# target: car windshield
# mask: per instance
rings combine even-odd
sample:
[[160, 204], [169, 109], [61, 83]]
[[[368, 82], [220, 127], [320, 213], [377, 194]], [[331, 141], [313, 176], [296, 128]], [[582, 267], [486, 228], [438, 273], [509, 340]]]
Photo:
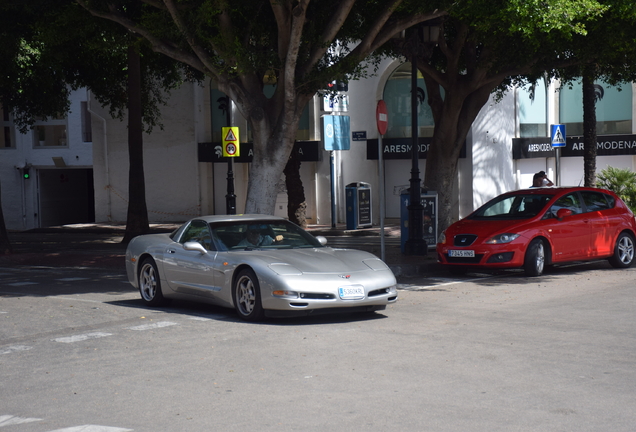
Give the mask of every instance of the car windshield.
[[553, 196], [552, 195], [524, 194], [515, 194], [513, 195], [505, 195], [497, 197], [476, 210], [473, 214], [468, 217], [471, 219], [503, 220], [510, 219], [528, 219], [536, 216], [542, 211]]
[[262, 220], [258, 221], [217, 223], [211, 226], [212, 236], [218, 250], [236, 250], [267, 249], [312, 248], [323, 247], [317, 239], [296, 225], [285, 220]]

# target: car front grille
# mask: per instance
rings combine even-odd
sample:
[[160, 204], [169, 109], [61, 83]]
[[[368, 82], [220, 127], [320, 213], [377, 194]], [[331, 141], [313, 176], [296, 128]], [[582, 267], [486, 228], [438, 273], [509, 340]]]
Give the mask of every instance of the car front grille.
[[477, 238], [477, 236], [473, 234], [459, 234], [455, 236], [454, 237], [454, 246], [463, 247], [469, 246], [472, 245]]

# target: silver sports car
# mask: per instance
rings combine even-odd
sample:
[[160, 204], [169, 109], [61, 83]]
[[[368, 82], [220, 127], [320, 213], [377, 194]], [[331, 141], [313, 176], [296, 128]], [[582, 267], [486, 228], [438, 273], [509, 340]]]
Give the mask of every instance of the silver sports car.
[[315, 237], [283, 218], [259, 215], [238, 215], [234, 216], [208, 216], [192, 219], [170, 234], [153, 234], [138, 236], [129, 243], [126, 254], [126, 267], [129, 282], [139, 289], [142, 298], [148, 305], [157, 306], [172, 298], [206, 302], [235, 309], [241, 318], [248, 321], [256, 321], [268, 316], [291, 316], [299, 314], [346, 311], [376, 311], [397, 300], [396, 278], [386, 264], [374, 255], [363, 251], [325, 247], [325, 237]]

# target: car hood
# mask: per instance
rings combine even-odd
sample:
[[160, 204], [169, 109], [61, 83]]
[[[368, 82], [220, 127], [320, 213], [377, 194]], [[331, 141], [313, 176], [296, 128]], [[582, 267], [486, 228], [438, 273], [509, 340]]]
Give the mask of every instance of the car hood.
[[503, 233], [508, 232], [520, 234], [528, 229], [528, 224], [532, 222], [535, 219], [511, 220], [487, 220], [463, 219], [450, 226], [445, 234], [453, 236], [459, 234], [474, 234], [481, 238], [487, 238], [498, 233]]
[[375, 256], [367, 252], [351, 249], [338, 249], [327, 247], [322, 248], [265, 250], [238, 252], [236, 253], [251, 253], [254, 258], [261, 261], [267, 265], [278, 265], [283, 266], [287, 265], [292, 267], [303, 273], [349, 273], [358, 271], [379, 270], [385, 270], [389, 267]]

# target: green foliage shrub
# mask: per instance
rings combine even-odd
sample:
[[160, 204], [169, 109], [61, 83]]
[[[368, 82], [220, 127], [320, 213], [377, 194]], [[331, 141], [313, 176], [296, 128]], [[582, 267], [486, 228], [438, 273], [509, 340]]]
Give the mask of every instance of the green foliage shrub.
[[636, 213], [636, 173], [628, 169], [622, 169], [611, 167], [609, 167], [601, 171], [601, 173], [597, 175], [597, 187], [604, 188], [613, 191], [623, 200], [632, 211]]

